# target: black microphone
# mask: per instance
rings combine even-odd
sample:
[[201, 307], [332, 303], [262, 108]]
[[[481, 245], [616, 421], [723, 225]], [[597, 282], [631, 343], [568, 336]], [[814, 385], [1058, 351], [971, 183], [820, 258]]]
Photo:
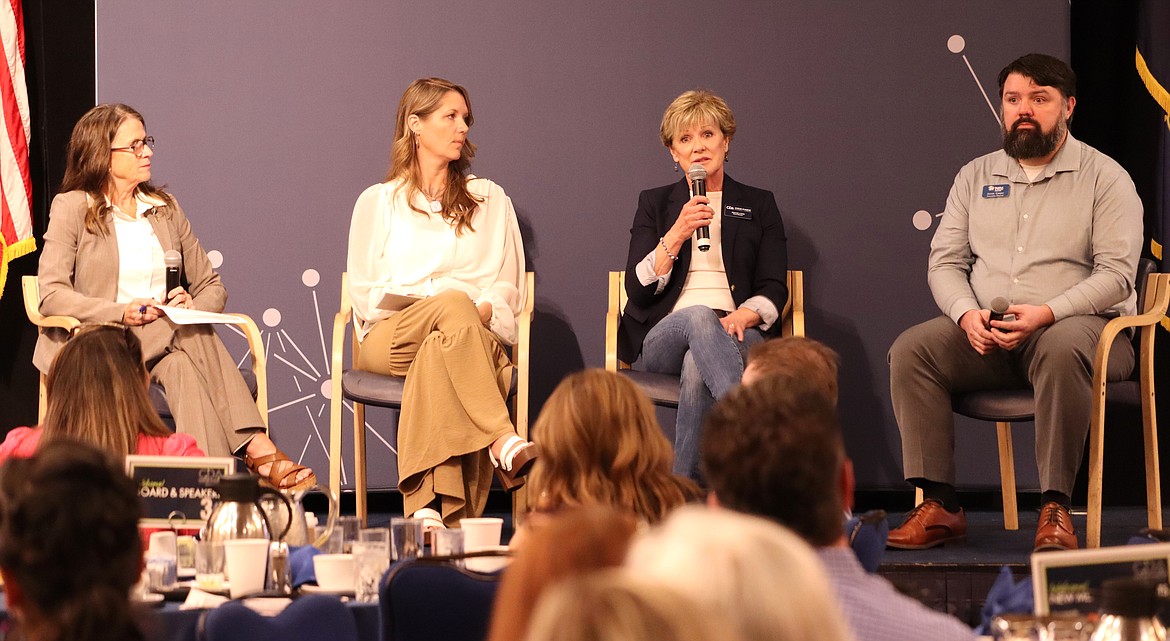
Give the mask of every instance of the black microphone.
[[[1003, 321], [1009, 305], [1008, 301], [1002, 297], [995, 297], [990, 304], [990, 309], [989, 320], [994, 321]], [[992, 328], [1003, 333], [1004, 330], [997, 328]]]
[[182, 257], [178, 251], [172, 249], [164, 253], [164, 263], [166, 267], [166, 291], [164, 296], [169, 296], [170, 292], [181, 285], [181, 279]]
[[[706, 182], [707, 172], [700, 164], [694, 163], [688, 170], [687, 174], [691, 182], [693, 195], [696, 196], [706, 196]], [[695, 232], [696, 243], [699, 250], [704, 252], [709, 250], [711, 245], [709, 226], [704, 226], [696, 229]]]

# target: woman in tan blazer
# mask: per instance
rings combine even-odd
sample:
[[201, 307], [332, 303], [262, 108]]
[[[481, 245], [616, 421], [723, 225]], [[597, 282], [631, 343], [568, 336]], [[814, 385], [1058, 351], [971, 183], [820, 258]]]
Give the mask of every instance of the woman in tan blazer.
[[[280, 489], [300, 488], [316, 482], [313, 471], [290, 460], [266, 434], [264, 423], [247, 387], [228, 352], [210, 325], [175, 325], [157, 307], [164, 304], [221, 313], [228, 295], [175, 198], [150, 183], [154, 138], [147, 136], [142, 116], [129, 106], [104, 104], [92, 108], [76, 124], [69, 144], [66, 172], [60, 192], [53, 201], [38, 272], [42, 314], [74, 316], [84, 322], [120, 322], [130, 326], [140, 340], [151, 379], [164, 386], [178, 432], [193, 435], [201, 449], [213, 456], [242, 455], [249, 468]], [[46, 330], [37, 343], [33, 362], [44, 372], [69, 335], [62, 330]], [[182, 255], [181, 285], [167, 292], [163, 255], [172, 249]]]

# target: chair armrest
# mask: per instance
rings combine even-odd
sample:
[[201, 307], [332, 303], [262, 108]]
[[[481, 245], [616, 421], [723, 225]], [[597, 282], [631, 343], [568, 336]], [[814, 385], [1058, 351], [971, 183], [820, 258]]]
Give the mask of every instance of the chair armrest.
[[1094, 368], [1093, 387], [1103, 397], [1108, 359], [1113, 343], [1121, 332], [1128, 328], [1135, 327], [1143, 328], [1142, 350], [1140, 367], [1145, 365], [1144, 361], [1153, 357], [1152, 345], [1147, 349], [1145, 340], [1147, 333], [1152, 340], [1152, 329], [1164, 319], [1170, 303], [1170, 274], [1158, 273], [1149, 275], [1146, 292], [1146, 311], [1141, 314], [1122, 316], [1110, 320], [1102, 330], [1094, 358]]
[[229, 315], [240, 319], [244, 321], [241, 328], [246, 339], [251, 356], [251, 367], [257, 381], [256, 404], [267, 429], [268, 423], [267, 380], [266, 375], [266, 354], [260, 331], [254, 321], [247, 315], [240, 313], [230, 313]]
[[39, 308], [40, 301], [39, 292], [39, 285], [36, 275], [26, 275], [21, 278], [23, 298], [26, 314], [30, 321], [39, 328], [59, 328], [67, 330], [72, 330], [81, 324], [79, 320], [73, 317], [60, 315], [45, 316], [40, 313]]
[[605, 322], [605, 369], [615, 373], [620, 367], [617, 354], [618, 328], [621, 314], [622, 272], [611, 270], [608, 274], [608, 304]]

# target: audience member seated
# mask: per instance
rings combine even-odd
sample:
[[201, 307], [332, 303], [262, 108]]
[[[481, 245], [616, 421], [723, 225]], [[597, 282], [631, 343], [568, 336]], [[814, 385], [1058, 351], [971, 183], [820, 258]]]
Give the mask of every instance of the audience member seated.
[[152, 406], [148, 395], [149, 375], [144, 364], [139, 340], [127, 327], [112, 323], [82, 327], [59, 351], [46, 377], [47, 409], [43, 424], [37, 427], [19, 427], [10, 431], [0, 445], [0, 463], [11, 457], [30, 457], [42, 442], [69, 439], [83, 442], [120, 457], [130, 454], [181, 456], [204, 456], [192, 435], [173, 433], [162, 423]]
[[700, 498], [700, 491], [692, 481], [671, 472], [672, 450], [657, 421], [652, 404], [643, 392], [626, 377], [600, 369], [589, 369], [569, 376], [560, 383], [546, 402], [534, 427], [542, 449], [542, 457], [535, 462], [530, 481], [537, 513], [554, 512], [566, 506], [599, 504], [614, 506], [631, 512], [642, 521], [656, 523], [675, 507]]
[[567, 508], [547, 517], [533, 527], [527, 543], [504, 572], [494, 606], [488, 641], [511, 641], [524, 638], [528, 630], [532, 613], [537, 601], [548, 588], [559, 581], [600, 569], [621, 567], [638, 522], [633, 515], [609, 506], [593, 505], [576, 508]]
[[898, 593], [885, 579], [864, 572], [842, 531], [842, 511], [852, 507], [854, 483], [852, 462], [846, 457], [832, 397], [810, 377], [780, 376], [767, 378], [734, 391], [719, 402], [708, 417], [702, 447], [702, 463], [712, 494], [710, 501], [727, 508], [768, 518], [792, 529], [816, 548], [857, 641], [900, 640], [974, 640], [973, 632], [957, 620]]
[[8, 618], [12, 626], [8, 638], [36, 641], [142, 641], [145, 637], [130, 603], [130, 590], [139, 578], [143, 558], [137, 528], [139, 506], [134, 484], [109, 455], [87, 445], [62, 439], [44, 445], [32, 458], [10, 460], [0, 471], [0, 569], [8, 604]]
[[742, 385], [749, 385], [765, 378], [783, 378], [822, 391], [835, 407], [838, 399], [838, 384], [839, 356], [832, 349], [816, 340], [798, 336], [771, 339], [756, 345], [750, 350], [742, 379]]
[[595, 573], [562, 582], [551, 589], [538, 603], [526, 641], [692, 641], [737, 641], [717, 613], [704, 611], [690, 598], [666, 585], [636, 577], [627, 572], [613, 570]]
[[625, 566], [638, 575], [663, 582], [684, 593], [709, 612], [722, 613], [727, 619], [731, 637], [738, 637], [744, 641], [838, 641], [852, 639], [832, 594], [825, 572], [812, 549], [797, 536], [785, 528], [765, 520], [727, 510], [685, 506], [678, 509], [658, 527], [638, 536], [631, 546]]

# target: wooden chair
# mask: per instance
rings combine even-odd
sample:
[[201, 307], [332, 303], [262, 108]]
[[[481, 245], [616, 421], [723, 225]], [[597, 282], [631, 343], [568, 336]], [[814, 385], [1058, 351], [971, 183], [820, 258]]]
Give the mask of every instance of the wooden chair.
[[[618, 327], [627, 299], [624, 287], [625, 271], [610, 271], [609, 276], [609, 299], [606, 320], [606, 355], [605, 366], [607, 370], [621, 373], [632, 379], [650, 398], [656, 406], [678, 408], [680, 378], [676, 375], [660, 374], [632, 369], [630, 364], [620, 360], [617, 355]], [[803, 272], [790, 270], [786, 273], [789, 296], [781, 315], [781, 335], [786, 336], [805, 336], [805, 328], [803, 285]]]
[[[1154, 262], [1144, 258], [1140, 263], [1137, 281], [1139, 288], [1138, 306], [1142, 314], [1113, 318], [1103, 329], [1094, 358], [1093, 394], [1089, 438], [1089, 485], [1087, 515], [1086, 546], [1092, 548], [1099, 547], [1101, 530], [1104, 423], [1107, 392], [1111, 402], [1142, 406], [1147, 494], [1147, 515], [1150, 528], [1161, 529], [1162, 523], [1154, 379], [1154, 344], [1157, 328], [1170, 306], [1170, 274], [1156, 273]], [[995, 422], [997, 430], [1005, 530], [1018, 530], [1018, 512], [1011, 429], [1011, 423], [1034, 420], [1035, 404], [1032, 389], [990, 390], [953, 395], [952, 406], [955, 412], [968, 417]], [[1114, 341], [1125, 328], [1140, 328], [1135, 348], [1136, 364], [1130, 380], [1105, 382], [1106, 365]], [[916, 491], [916, 503], [922, 503], [922, 491]]]
[[[258, 327], [249, 316], [237, 313], [232, 315], [244, 320], [240, 327], [246, 339], [251, 356], [251, 367], [247, 370], [240, 370], [252, 392], [266, 428], [268, 424], [268, 408], [265, 351]], [[22, 288], [26, 313], [30, 321], [42, 331], [47, 328], [58, 328], [69, 331], [82, 324], [78, 319], [67, 316], [44, 316], [39, 311], [40, 304], [39, 285], [36, 275], [24, 275], [22, 279]], [[150, 389], [151, 400], [156, 410], [166, 423], [173, 425], [173, 418], [166, 400], [165, 391], [160, 384], [152, 382]], [[46, 376], [42, 371], [39, 378], [39, 406], [38, 421], [43, 420], [47, 407], [45, 383]]]
[[[355, 369], [343, 369], [345, 326], [352, 324], [352, 303], [348, 293], [348, 274], [343, 272], [340, 309], [334, 320], [332, 342], [330, 426], [330, 487], [341, 488], [342, 448], [342, 401], [347, 399], [353, 402], [354, 420], [354, 482], [357, 515], [365, 524], [368, 513], [365, 419], [365, 406], [370, 405], [400, 410], [405, 378], [382, 375]], [[509, 398], [517, 433], [521, 438], [528, 439], [529, 373], [529, 349], [531, 337], [531, 320], [534, 303], [534, 273], [528, 272], [526, 276], [526, 300], [517, 321], [518, 339], [512, 350], [512, 359], [515, 364], [512, 390]], [[513, 518], [516, 523], [527, 509], [527, 488], [523, 487], [513, 494]], [[360, 351], [355, 328], [351, 335], [352, 362], [356, 362]]]

